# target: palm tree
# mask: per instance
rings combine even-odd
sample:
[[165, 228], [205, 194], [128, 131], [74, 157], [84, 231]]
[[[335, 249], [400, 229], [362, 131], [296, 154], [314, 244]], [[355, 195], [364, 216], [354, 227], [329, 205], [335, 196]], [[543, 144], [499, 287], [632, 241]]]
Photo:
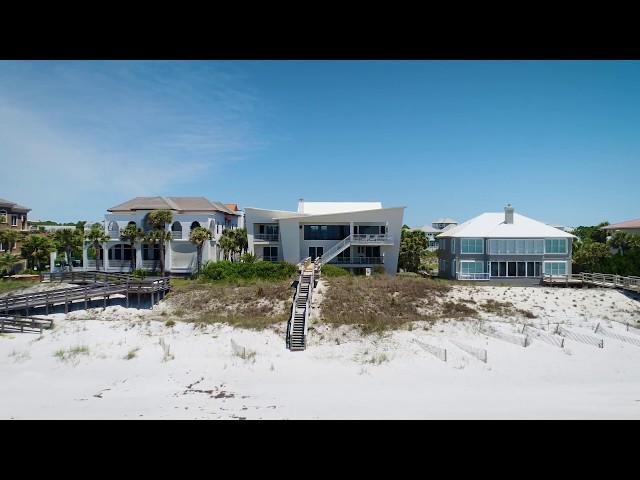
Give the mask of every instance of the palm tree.
[[148, 232], [144, 235], [143, 242], [144, 243], [151, 246], [155, 250], [155, 245], [159, 246], [160, 255], [155, 259], [156, 263], [154, 265], [154, 272], [157, 263], [159, 260], [161, 273], [164, 277], [164, 250], [163, 246], [170, 240], [171, 236], [171, 232], [164, 231], [158, 230], [155, 230]]
[[27, 259], [30, 267], [33, 268], [35, 267], [40, 270], [42, 262], [46, 262], [48, 254], [55, 250], [55, 246], [51, 240], [47, 237], [42, 235], [31, 235], [22, 245], [21, 252], [21, 256]]
[[16, 264], [21, 260], [18, 256], [7, 253], [0, 256], [0, 276], [7, 274], [10, 274], [15, 264]]
[[[96, 252], [96, 266], [98, 270], [100, 270], [99, 253], [99, 249], [101, 244], [106, 242], [111, 238], [105, 234], [103, 226], [99, 223], [95, 223], [90, 228], [89, 232], [85, 233], [85, 238], [91, 242]], [[103, 258], [107, 253], [108, 252], [103, 252]]]
[[236, 243], [235, 239], [231, 233], [231, 230], [224, 230], [218, 241], [219, 246], [223, 252], [223, 256], [225, 260], [231, 259], [233, 261], [232, 255], [236, 248]]
[[189, 238], [190, 242], [196, 246], [197, 250], [197, 271], [199, 275], [202, 261], [202, 250], [204, 245], [207, 241], [211, 239], [211, 233], [208, 229], [201, 227], [197, 227], [192, 230]]
[[120, 239], [124, 242], [128, 242], [131, 248], [131, 260], [130, 267], [132, 273], [135, 269], [135, 245], [136, 241], [144, 239], [144, 234], [143, 230], [139, 228], [133, 223], [130, 223], [125, 229], [121, 230], [120, 235]]
[[249, 246], [248, 241], [247, 230], [244, 228], [234, 230], [235, 234], [234, 234], [238, 250], [241, 255], [244, 252], [245, 255], [248, 251]]
[[20, 235], [17, 231], [13, 230], [7, 230], [0, 233], [0, 242], [8, 244], [8, 252], [11, 254], [16, 244], [20, 237]]
[[624, 251], [627, 250], [633, 246], [635, 242], [633, 236], [625, 232], [619, 231], [615, 231], [611, 237], [608, 242], [610, 247], [615, 248], [619, 250], [621, 256], [624, 255]]
[[82, 235], [82, 231], [78, 230], [67, 229], [58, 230], [54, 233], [53, 238], [57, 248], [64, 251], [71, 270], [72, 268], [72, 255], [74, 250], [81, 248], [83, 239]]
[[173, 214], [171, 210], [163, 209], [159, 209], [153, 211], [148, 214], [148, 222], [156, 231], [161, 232], [161, 235], [157, 235], [154, 241], [158, 242], [160, 246], [160, 259], [161, 273], [164, 277], [164, 270], [165, 268], [164, 263], [166, 243], [171, 240], [171, 233], [166, 230], [167, 224], [171, 224], [173, 221]]

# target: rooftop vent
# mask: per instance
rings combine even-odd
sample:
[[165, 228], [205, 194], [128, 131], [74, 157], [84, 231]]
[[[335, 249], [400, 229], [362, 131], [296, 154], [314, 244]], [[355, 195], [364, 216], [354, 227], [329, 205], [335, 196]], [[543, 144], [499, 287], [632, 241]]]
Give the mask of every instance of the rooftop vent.
[[510, 205], [512, 204], [506, 204], [508, 205], [504, 207], [505, 215], [505, 219], [504, 223], [507, 224], [513, 224], [514, 216], [514, 208]]

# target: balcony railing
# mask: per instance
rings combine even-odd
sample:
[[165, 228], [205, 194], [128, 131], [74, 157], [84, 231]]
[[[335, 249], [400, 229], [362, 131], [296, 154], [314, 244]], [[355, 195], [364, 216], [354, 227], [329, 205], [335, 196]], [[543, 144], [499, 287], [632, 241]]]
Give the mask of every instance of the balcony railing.
[[464, 273], [458, 272], [457, 275], [457, 279], [460, 280], [489, 280], [490, 278], [490, 273]]
[[183, 232], [181, 231], [171, 231], [171, 238], [174, 239], [182, 239], [183, 237]]
[[364, 243], [393, 243], [393, 236], [389, 234], [352, 234], [351, 237], [351, 242]]
[[118, 230], [109, 230], [108, 232], [108, 236], [113, 239], [119, 239], [120, 237], [120, 231]]
[[254, 234], [254, 238], [255, 240], [268, 241], [278, 241], [279, 239], [279, 234]]
[[384, 264], [384, 257], [336, 257], [327, 263], [334, 264]]
[[276, 262], [278, 261], [278, 257], [274, 256], [263, 256], [262, 259], [264, 261], [272, 262]]

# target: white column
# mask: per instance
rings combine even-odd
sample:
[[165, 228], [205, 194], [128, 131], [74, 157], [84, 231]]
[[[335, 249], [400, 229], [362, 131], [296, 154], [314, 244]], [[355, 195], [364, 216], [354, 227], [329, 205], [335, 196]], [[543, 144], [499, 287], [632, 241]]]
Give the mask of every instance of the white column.
[[106, 243], [102, 244], [103, 252], [103, 265], [104, 271], [107, 271], [109, 267], [108, 250], [108, 245], [109, 244]]
[[135, 265], [136, 269], [138, 269], [142, 268], [142, 244], [138, 242], [135, 246], [136, 255], [135, 260]]
[[83, 253], [82, 251], [83, 257], [83, 267], [86, 271], [88, 268], [88, 260], [89, 262], [88, 255], [88, 247], [89, 245], [87, 243], [83, 242]]
[[353, 235], [354, 233], [354, 223], [352, 220], [350, 223], [350, 235]]
[[171, 242], [169, 241], [165, 243], [165, 273], [169, 273], [171, 270], [172, 261], [171, 246]]
[[52, 272], [56, 271], [55, 262], [57, 258], [57, 253], [58, 252], [54, 251], [50, 253], [50, 271]]

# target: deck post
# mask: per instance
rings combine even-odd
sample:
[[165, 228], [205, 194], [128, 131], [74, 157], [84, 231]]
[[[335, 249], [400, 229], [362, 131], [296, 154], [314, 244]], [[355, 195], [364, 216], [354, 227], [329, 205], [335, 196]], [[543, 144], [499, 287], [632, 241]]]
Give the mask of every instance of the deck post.
[[107, 295], [105, 294], [103, 294], [103, 310], [106, 309], [107, 303]]

